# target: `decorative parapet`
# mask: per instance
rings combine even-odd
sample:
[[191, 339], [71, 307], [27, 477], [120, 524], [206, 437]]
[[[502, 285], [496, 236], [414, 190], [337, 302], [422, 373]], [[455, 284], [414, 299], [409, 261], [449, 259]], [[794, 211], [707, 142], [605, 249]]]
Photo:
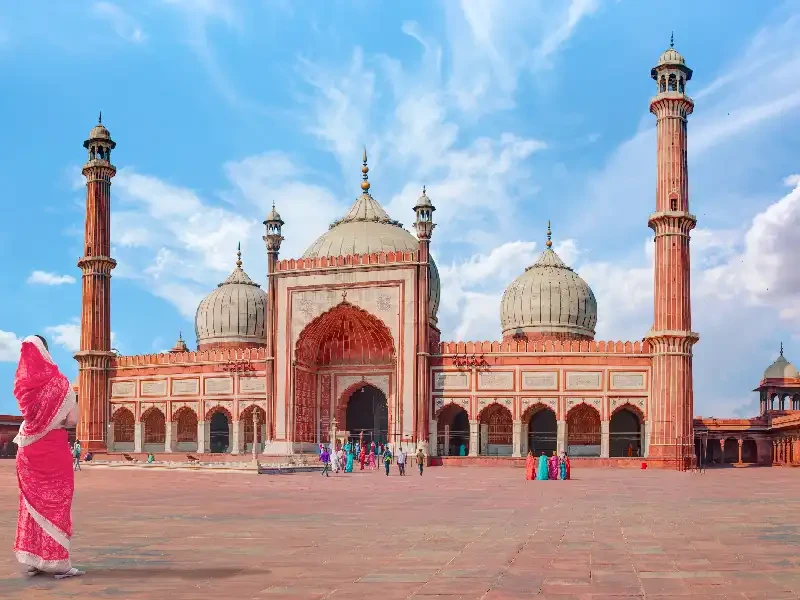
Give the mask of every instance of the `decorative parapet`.
[[276, 272], [287, 271], [329, 269], [345, 267], [351, 267], [405, 263], [418, 263], [418, 251], [392, 251], [382, 252], [362, 254], [354, 254], [338, 256], [320, 257], [293, 259], [284, 259], [276, 262]]
[[265, 361], [267, 357], [266, 348], [235, 348], [218, 348], [200, 351], [136, 355], [128, 356], [118, 356], [111, 359], [111, 368], [142, 366], [154, 366], [199, 363], [220, 363], [242, 361]]
[[569, 340], [546, 340], [487, 341], [477, 342], [440, 342], [438, 355], [462, 355], [498, 353], [587, 353], [610, 354], [633, 354], [648, 355], [652, 352], [648, 341], [605, 341]]

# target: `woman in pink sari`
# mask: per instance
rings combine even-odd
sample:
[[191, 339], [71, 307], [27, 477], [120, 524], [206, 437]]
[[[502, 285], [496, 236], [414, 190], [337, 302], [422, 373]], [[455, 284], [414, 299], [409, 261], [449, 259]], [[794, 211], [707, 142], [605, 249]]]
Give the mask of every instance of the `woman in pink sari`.
[[66, 428], [77, 424], [77, 400], [68, 380], [53, 362], [44, 339], [39, 336], [29, 336], [22, 341], [21, 355], [14, 382], [14, 392], [24, 419], [15, 441], [18, 445], [16, 464], [20, 491], [19, 512], [14, 550], [18, 561], [27, 566], [29, 575], [47, 572], [59, 579], [85, 574], [72, 566], [70, 560], [70, 538], [72, 534], [71, 507], [74, 489], [74, 474]]

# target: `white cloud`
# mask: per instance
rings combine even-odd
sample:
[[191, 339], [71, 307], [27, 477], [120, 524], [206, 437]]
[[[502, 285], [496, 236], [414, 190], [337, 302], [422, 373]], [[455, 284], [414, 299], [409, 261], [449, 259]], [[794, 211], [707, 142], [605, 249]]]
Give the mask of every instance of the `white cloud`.
[[20, 357], [20, 351], [22, 339], [16, 336], [14, 333], [0, 330], [0, 362], [18, 362]]
[[[80, 349], [81, 326], [80, 318], [74, 318], [66, 323], [45, 327], [44, 331], [52, 342], [73, 353]], [[111, 331], [111, 343], [112, 347], [116, 347], [117, 338], [116, 333]]]
[[126, 41], [134, 43], [142, 43], [146, 41], [147, 37], [138, 22], [127, 12], [118, 5], [111, 2], [103, 1], [96, 1], [92, 6], [92, 14], [96, 17], [103, 20], [109, 24], [114, 31], [116, 35]]
[[62, 275], [38, 270], [34, 270], [28, 278], [26, 283], [33, 284], [55, 286], [67, 284], [74, 284], [76, 281], [75, 277], [68, 275]]

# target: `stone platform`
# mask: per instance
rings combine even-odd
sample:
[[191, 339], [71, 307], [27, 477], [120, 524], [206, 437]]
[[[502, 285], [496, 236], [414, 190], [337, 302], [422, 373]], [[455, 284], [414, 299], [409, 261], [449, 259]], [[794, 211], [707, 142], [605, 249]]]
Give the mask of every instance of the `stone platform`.
[[703, 474], [631, 469], [573, 469], [573, 481], [526, 482], [522, 470], [505, 468], [458, 469], [428, 468], [422, 478], [410, 468], [406, 477], [369, 471], [323, 478], [318, 474], [298, 473], [284, 477], [227, 476], [213, 471], [87, 469], [75, 475], [73, 562], [89, 573], [75, 580], [24, 579], [11, 551], [18, 501], [14, 461], [0, 461], [0, 536], [7, 548], [0, 555], [0, 597], [21, 600], [45, 598], [184, 599], [407, 599], [488, 600], [549, 598], [562, 600], [701, 599], [779, 600], [800, 597], [800, 477], [795, 469], [716, 469]]

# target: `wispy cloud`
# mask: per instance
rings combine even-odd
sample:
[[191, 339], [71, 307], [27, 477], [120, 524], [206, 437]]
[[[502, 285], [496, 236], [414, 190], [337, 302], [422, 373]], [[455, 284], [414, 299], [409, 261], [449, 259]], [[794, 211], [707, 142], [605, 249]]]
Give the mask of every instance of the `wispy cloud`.
[[27, 283], [37, 285], [41, 285], [56, 286], [68, 284], [73, 284], [77, 281], [73, 276], [67, 275], [61, 275], [44, 271], [36, 270], [31, 273], [27, 280]]
[[147, 40], [147, 36], [138, 22], [133, 16], [117, 4], [106, 1], [98, 1], [93, 3], [91, 9], [93, 16], [108, 23], [118, 37], [128, 42], [137, 43], [143, 43]]
[[11, 332], [0, 330], [0, 362], [17, 362], [20, 357], [20, 351], [22, 339], [15, 334]]
[[[72, 353], [77, 352], [80, 348], [81, 326], [80, 319], [76, 317], [65, 323], [44, 327], [45, 334], [50, 338], [52, 342]], [[117, 337], [116, 333], [112, 331], [111, 336], [111, 341], [112, 347], [116, 347]]]

